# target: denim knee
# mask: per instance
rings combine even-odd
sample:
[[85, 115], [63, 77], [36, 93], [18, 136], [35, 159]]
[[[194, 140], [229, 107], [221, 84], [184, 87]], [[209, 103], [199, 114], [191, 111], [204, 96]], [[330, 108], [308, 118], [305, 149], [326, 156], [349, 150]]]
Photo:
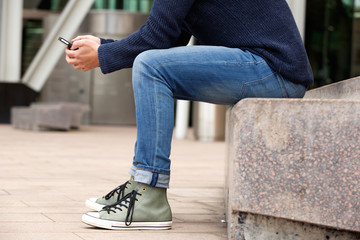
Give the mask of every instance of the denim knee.
[[[140, 79], [142, 81], [141, 82], [149, 78], [149, 75], [153, 75], [155, 72], [153, 68], [154, 62], [154, 57], [153, 50], [149, 50], [141, 53], [135, 58], [132, 71], [133, 75], [132, 81], [133, 83], [133, 87], [136, 87], [139, 83]], [[142, 78], [141, 76], [147, 76], [146, 78]]]
[[149, 50], [145, 51], [139, 54], [135, 59], [133, 64], [133, 68], [135, 68], [140, 64], [144, 64], [145, 62], [145, 64], [151, 60], [151, 57], [152, 53], [151, 55], [152, 50]]

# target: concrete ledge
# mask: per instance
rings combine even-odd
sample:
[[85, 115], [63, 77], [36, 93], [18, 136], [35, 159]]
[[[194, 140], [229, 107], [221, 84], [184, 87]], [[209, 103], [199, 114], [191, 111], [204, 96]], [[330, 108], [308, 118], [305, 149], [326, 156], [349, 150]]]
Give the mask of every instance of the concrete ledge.
[[26, 130], [32, 130], [36, 131], [41, 130], [64, 130], [66, 131], [72, 128], [79, 128], [82, 122], [82, 117], [84, 113], [89, 111], [90, 109], [88, 105], [75, 103], [35, 103], [28, 107], [13, 107], [12, 109], [11, 120], [13, 127]]
[[323, 227], [317, 225], [278, 218], [247, 213], [238, 213], [238, 228], [242, 230], [237, 232], [232, 237], [232, 239], [243, 239], [247, 240], [254, 239], [258, 240], [262, 239], [271, 240], [275, 240], [279, 239], [286, 240], [356, 240], [360, 239], [360, 234], [356, 232], [352, 232]]
[[35, 119], [36, 112], [31, 110], [29, 107], [13, 107], [11, 110], [11, 122], [13, 126], [13, 127], [25, 130], [39, 130], [34, 124], [34, 120], [32, 119]]
[[342, 81], [332, 84], [327, 85], [322, 87], [311, 90], [306, 92], [306, 94], [304, 98], [319, 99], [360, 99], [360, 77], [355, 77], [357, 78], [354, 78]]
[[[360, 160], [360, 100], [280, 99], [246, 99], [241, 101], [228, 112], [227, 139], [229, 158], [227, 169], [228, 173], [227, 185], [228, 193], [227, 207], [228, 233], [229, 239], [243, 239], [244, 227], [240, 225], [239, 213], [247, 213], [289, 220], [355, 232], [360, 232]], [[267, 239], [258, 237], [245, 239]], [[287, 239], [285, 238], [271, 238], [275, 239]]]

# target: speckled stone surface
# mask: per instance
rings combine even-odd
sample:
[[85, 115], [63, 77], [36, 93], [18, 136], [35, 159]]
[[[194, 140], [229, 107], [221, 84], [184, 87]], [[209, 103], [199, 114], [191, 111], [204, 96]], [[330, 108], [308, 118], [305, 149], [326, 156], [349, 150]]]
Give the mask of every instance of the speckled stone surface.
[[356, 232], [360, 232], [360, 100], [302, 99], [244, 99], [228, 111], [227, 140], [228, 151], [227, 180], [228, 199], [227, 214], [229, 239], [234, 239], [234, 232], [244, 231], [239, 223], [238, 214], [242, 212], [309, 223], [332, 228]]
[[356, 78], [346, 80], [331, 84], [318, 88], [311, 90], [306, 92], [305, 98], [318, 99], [360, 99], [360, 77], [356, 77]]

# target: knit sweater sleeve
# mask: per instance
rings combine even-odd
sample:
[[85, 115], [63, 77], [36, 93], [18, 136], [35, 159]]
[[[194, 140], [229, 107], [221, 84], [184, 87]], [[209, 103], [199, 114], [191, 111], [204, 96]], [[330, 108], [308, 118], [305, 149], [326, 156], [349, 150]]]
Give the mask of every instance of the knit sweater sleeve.
[[184, 35], [182, 31], [181, 31], [184, 20], [195, 0], [155, 0], [147, 22], [134, 33], [124, 39], [116, 41], [107, 40], [101, 42], [107, 44], [101, 44], [98, 50], [98, 54], [101, 71], [104, 73], [108, 73], [125, 68], [132, 67], [133, 62], [137, 55], [142, 52], [151, 49], [166, 49], [184, 43], [184, 39], [189, 37]]
[[106, 39], [100, 38], [101, 44], [105, 44], [110, 43], [115, 41], [116, 40], [110, 39]]

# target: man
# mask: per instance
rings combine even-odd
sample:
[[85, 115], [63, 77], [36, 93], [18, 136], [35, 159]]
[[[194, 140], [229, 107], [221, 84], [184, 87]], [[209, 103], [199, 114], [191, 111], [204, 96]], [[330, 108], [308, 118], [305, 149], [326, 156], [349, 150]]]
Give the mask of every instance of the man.
[[[137, 139], [133, 164], [130, 170], [131, 179], [101, 198], [91, 198], [86, 201], [87, 206], [99, 212], [90, 212], [83, 215], [83, 221], [91, 225], [111, 229], [164, 229], [171, 228], [172, 220], [171, 212], [166, 195], [166, 190], [169, 186], [170, 174], [170, 151], [174, 119], [173, 98], [222, 104], [234, 104], [242, 99], [251, 97], [300, 98], [304, 96], [306, 88], [313, 83], [312, 71], [299, 33], [290, 10], [285, 0], [155, 0], [151, 13], [145, 25], [127, 38], [117, 41], [109, 39], [102, 39], [92, 36], [80, 36], [72, 40], [74, 50], [66, 50], [66, 61], [77, 69], [87, 71], [99, 66], [104, 74], [133, 66], [133, 85], [136, 108], [137, 124]], [[191, 35], [195, 36], [202, 46], [185, 47]]]

